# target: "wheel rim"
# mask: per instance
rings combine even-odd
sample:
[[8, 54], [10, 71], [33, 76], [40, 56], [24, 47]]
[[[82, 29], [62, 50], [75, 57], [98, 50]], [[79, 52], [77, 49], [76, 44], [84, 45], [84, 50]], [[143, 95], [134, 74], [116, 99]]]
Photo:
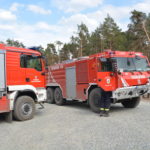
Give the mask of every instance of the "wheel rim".
[[28, 103], [24, 103], [21, 108], [22, 113], [25, 115], [30, 115], [32, 112], [32, 106]]

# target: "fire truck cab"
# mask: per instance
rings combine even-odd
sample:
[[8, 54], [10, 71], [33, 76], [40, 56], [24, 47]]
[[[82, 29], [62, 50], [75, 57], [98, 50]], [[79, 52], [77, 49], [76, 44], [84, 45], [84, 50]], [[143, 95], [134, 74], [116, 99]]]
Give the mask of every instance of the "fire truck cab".
[[140, 100], [140, 96], [148, 92], [150, 85], [149, 86], [150, 68], [149, 63], [147, 57], [141, 53], [137, 52], [131, 52], [115, 51], [108, 50], [88, 57], [84, 57], [76, 59], [65, 61], [59, 64], [56, 64], [52, 66], [49, 66], [47, 81], [47, 91], [48, 99], [49, 103], [55, 103], [58, 105], [64, 104], [66, 100], [77, 100], [81, 101], [86, 102], [90, 105], [91, 109], [95, 112], [99, 112], [99, 102], [101, 98], [101, 93], [102, 89], [105, 91], [111, 91], [111, 97], [112, 103], [116, 103], [120, 102], [125, 107], [130, 108], [134, 108], [139, 104]]
[[32, 119], [34, 115], [35, 111], [35, 104], [38, 103], [40, 104], [46, 101], [45, 79], [45, 62], [40, 52], [34, 50], [22, 48], [10, 47], [3, 45], [5, 44], [0, 44], [0, 65], [1, 69], [0, 78], [0, 113], [5, 113], [8, 119], [11, 119], [13, 113], [14, 118], [21, 121], [26, 120]]

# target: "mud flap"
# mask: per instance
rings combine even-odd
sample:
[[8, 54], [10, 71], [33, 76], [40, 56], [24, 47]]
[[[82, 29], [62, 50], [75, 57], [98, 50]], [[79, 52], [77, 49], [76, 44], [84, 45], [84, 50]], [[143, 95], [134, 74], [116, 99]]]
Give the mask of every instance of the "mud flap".
[[11, 111], [7, 113], [5, 113], [5, 118], [6, 122], [11, 123], [12, 121], [12, 111]]

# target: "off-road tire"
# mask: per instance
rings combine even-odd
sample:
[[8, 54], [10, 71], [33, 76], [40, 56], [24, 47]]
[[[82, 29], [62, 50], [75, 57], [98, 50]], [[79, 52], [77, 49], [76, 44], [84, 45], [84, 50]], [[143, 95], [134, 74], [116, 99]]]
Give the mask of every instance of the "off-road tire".
[[128, 100], [123, 101], [122, 104], [125, 108], [135, 108], [139, 105], [141, 98], [139, 97], [135, 97], [137, 98], [133, 98]]
[[55, 103], [54, 96], [54, 89], [50, 88], [47, 88], [47, 103], [54, 104]]
[[102, 92], [100, 88], [96, 88], [92, 90], [89, 95], [89, 99], [88, 99], [90, 107], [93, 112], [99, 113], [100, 111], [99, 106], [100, 106], [99, 102], [100, 104], [101, 94]]
[[14, 118], [19, 121], [23, 121], [32, 119], [34, 117], [35, 111], [35, 105], [34, 101], [31, 97], [27, 96], [22, 96], [18, 97], [15, 103], [13, 114]]
[[65, 102], [64, 98], [63, 100], [62, 92], [60, 88], [56, 88], [54, 92], [54, 99], [56, 104], [59, 105], [63, 105]]

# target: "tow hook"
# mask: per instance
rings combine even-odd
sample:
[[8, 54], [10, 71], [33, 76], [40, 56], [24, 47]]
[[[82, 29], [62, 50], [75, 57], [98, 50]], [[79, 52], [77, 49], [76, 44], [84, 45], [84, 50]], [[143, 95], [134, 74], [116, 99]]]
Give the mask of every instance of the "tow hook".
[[39, 103], [40, 107], [37, 109], [44, 109], [44, 105], [41, 103]]
[[142, 91], [144, 90], [140, 91], [140, 95], [143, 95], [148, 92], [148, 88], [146, 91]]

